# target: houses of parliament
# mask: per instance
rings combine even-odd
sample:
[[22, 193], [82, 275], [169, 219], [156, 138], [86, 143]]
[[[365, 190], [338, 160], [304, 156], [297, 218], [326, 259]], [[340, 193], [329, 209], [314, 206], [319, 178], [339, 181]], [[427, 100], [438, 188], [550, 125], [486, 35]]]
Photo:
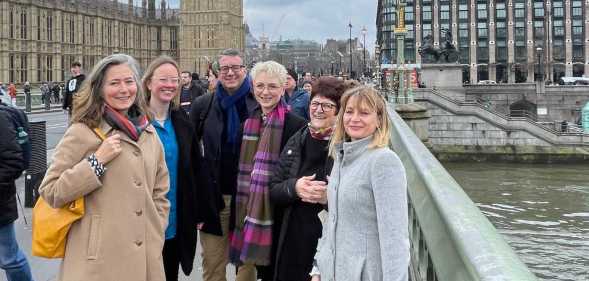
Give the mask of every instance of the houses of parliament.
[[119, 0], [0, 0], [0, 82], [14, 82], [21, 86], [26, 80], [36, 84], [45, 81], [65, 81], [69, 76], [69, 67], [74, 60], [81, 62], [85, 72], [89, 72], [95, 63], [106, 56], [115, 53], [126, 53], [136, 58], [144, 68], [154, 58], [160, 55], [168, 55], [176, 59], [183, 70], [195, 71], [204, 74], [209, 64], [222, 49], [229, 48], [244, 49], [243, 0], [180, 0], [180, 9], [170, 9], [166, 0], [127, 0], [123, 3]]

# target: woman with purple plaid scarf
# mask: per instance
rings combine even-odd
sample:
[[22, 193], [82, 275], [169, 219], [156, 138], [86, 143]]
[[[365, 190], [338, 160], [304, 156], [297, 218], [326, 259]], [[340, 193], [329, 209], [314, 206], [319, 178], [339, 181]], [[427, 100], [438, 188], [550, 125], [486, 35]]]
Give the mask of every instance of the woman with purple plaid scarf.
[[[238, 267], [248, 267], [252, 273], [247, 279], [252, 281], [257, 279], [268, 280], [272, 278], [275, 243], [280, 227], [280, 222], [275, 220], [282, 217], [281, 210], [270, 205], [269, 192], [269, 177], [272, 171], [277, 165], [280, 153], [289, 138], [297, 131], [305, 125], [305, 121], [299, 117], [288, 112], [286, 105], [281, 102], [281, 98], [284, 93], [287, 72], [283, 65], [273, 61], [257, 63], [250, 72], [253, 82], [254, 95], [259, 105], [258, 110], [245, 121], [240, 154], [235, 213], [235, 227], [230, 236], [229, 260]], [[258, 271], [256, 275], [256, 266]]]

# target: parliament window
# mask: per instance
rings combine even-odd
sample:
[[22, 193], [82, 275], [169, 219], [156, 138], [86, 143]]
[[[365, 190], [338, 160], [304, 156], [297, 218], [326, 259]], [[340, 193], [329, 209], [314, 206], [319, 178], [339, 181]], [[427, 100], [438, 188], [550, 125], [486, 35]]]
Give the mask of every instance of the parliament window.
[[27, 39], [27, 15], [26, 10], [23, 9], [21, 12], [20, 21], [20, 38], [23, 39]]

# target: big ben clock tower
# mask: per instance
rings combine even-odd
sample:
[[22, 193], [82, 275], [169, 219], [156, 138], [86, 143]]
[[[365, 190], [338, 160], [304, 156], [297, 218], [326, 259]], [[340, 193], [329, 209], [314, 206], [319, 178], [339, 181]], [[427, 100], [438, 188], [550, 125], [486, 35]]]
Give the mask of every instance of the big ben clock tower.
[[179, 59], [180, 67], [184, 70], [197, 71], [200, 75], [205, 75], [209, 63], [213, 61], [221, 50], [228, 48], [235, 48], [244, 51], [245, 41], [243, 18], [243, 0], [180, 0], [180, 25], [178, 37], [179, 47]]

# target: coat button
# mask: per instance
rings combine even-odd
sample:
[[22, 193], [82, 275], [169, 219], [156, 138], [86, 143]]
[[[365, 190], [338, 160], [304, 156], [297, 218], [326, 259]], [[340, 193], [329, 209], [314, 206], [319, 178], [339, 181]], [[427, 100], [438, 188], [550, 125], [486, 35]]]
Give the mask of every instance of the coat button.
[[136, 240], [138, 241], [135, 241], [136, 246], [139, 247], [142, 245], [142, 241]]
[[135, 214], [138, 216], [141, 216], [142, 214], [142, 210], [138, 210], [136, 212], [135, 210]]

